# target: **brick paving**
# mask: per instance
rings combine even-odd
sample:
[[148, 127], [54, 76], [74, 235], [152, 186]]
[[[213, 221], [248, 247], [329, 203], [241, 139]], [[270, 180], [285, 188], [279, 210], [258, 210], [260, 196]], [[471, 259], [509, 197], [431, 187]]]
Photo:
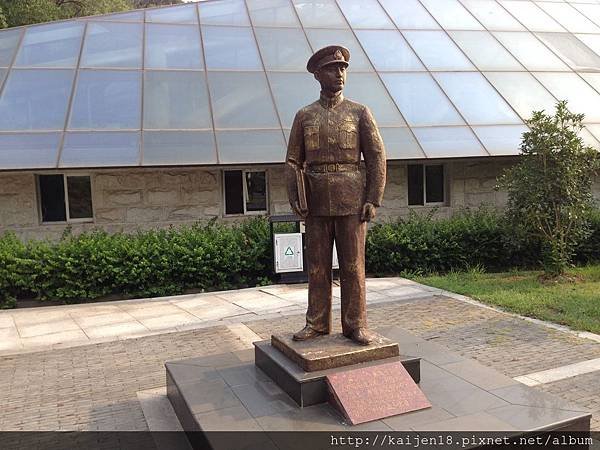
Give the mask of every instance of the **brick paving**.
[[[245, 349], [246, 345], [225, 326], [207, 328], [70, 348], [0, 357], [0, 430], [146, 430], [147, 426], [136, 395], [138, 391], [160, 387], [165, 385], [164, 361]], [[426, 297], [370, 306], [369, 317], [372, 327], [396, 325], [424, 338], [435, 342], [512, 377], [600, 357], [600, 344], [498, 312], [442, 296]], [[600, 417], [600, 378], [596, 372], [537, 387], [588, 407]], [[293, 330], [304, 326], [303, 314], [246, 322], [247, 327], [267, 339], [272, 332]], [[594, 428], [600, 430], [599, 420], [594, 418]], [[339, 323], [339, 313], [335, 312], [335, 323]]]

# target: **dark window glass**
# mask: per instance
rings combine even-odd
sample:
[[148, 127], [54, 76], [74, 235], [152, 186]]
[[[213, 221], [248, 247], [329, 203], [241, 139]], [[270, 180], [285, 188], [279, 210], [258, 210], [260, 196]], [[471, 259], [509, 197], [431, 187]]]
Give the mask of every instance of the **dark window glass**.
[[226, 214], [244, 214], [242, 174], [242, 171], [227, 171], [224, 173], [225, 191], [225, 210]]
[[90, 176], [67, 176], [67, 187], [69, 203], [69, 215], [71, 219], [93, 218], [92, 206], [91, 185]]
[[432, 166], [426, 166], [425, 170], [426, 172], [426, 203], [440, 203], [444, 201], [444, 173], [442, 165], [436, 165]]
[[62, 222], [66, 221], [66, 215], [64, 189], [64, 179], [63, 175], [40, 175], [39, 180], [42, 220], [44, 222]]
[[266, 190], [266, 172], [247, 172], [245, 175], [247, 192], [246, 207], [246, 211], [266, 211], [267, 207]]
[[423, 205], [424, 196], [423, 189], [423, 165], [408, 165], [408, 205]]

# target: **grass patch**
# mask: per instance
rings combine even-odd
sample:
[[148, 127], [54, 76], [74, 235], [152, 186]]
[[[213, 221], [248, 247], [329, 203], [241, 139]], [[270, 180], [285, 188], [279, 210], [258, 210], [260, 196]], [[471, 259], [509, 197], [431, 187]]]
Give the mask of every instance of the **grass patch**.
[[497, 306], [512, 312], [568, 326], [574, 329], [600, 333], [600, 265], [591, 265], [572, 269], [570, 273], [575, 281], [566, 281], [554, 284], [540, 281], [540, 271], [515, 271], [500, 273], [485, 273], [477, 268], [466, 272], [452, 272], [446, 275], [416, 276], [411, 278], [418, 282], [471, 297], [484, 303]]

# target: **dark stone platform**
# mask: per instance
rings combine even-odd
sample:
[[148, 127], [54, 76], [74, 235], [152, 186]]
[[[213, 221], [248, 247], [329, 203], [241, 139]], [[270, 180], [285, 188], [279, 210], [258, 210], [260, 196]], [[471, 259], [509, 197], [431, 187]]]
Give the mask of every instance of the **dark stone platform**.
[[[255, 364], [266, 374], [301, 407], [314, 405], [328, 401], [329, 395], [325, 376], [346, 370], [349, 367], [344, 367], [306, 372], [267, 341], [255, 342]], [[397, 361], [401, 362], [417, 384], [420, 379], [420, 370], [419, 365], [420, 361], [419, 357], [396, 356], [391, 358], [362, 363], [351, 366], [355, 368], [364, 367]]]
[[360, 345], [345, 337], [339, 333], [323, 335], [304, 341], [293, 341], [292, 334], [280, 335], [273, 335], [271, 339], [271, 345], [277, 349], [298, 365], [306, 372], [330, 369], [399, 356], [399, 349], [398, 344], [374, 332], [374, 341], [368, 345]]
[[[497, 431], [520, 435], [530, 435], [551, 430], [589, 430], [591, 414], [584, 408], [522, 384], [472, 360], [463, 357], [439, 345], [411, 335], [396, 327], [377, 330], [391, 340], [399, 343], [402, 353], [420, 360], [420, 387], [433, 407], [354, 426], [347, 425], [341, 415], [327, 402], [301, 408], [292, 398], [255, 365], [253, 349], [206, 357], [200, 357], [166, 363], [168, 397], [185, 431], [342, 431], [348, 432], [375, 431]], [[265, 344], [255, 347], [264, 350]], [[276, 446], [256, 448], [280, 448]]]

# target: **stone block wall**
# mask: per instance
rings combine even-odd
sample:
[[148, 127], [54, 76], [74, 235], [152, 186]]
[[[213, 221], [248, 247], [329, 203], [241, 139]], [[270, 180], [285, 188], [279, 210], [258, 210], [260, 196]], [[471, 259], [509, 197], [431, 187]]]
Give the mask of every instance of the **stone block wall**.
[[[215, 217], [223, 221], [239, 220], [239, 217], [223, 218], [222, 170], [215, 168], [139, 169], [102, 170], [90, 171], [94, 212], [94, 222], [70, 225], [74, 233], [100, 227], [110, 232], [155, 228], [194, 222]], [[438, 217], [449, 216], [462, 207], [477, 207], [483, 203], [500, 208], [506, 204], [506, 193], [494, 191], [496, 179], [505, 167], [509, 167], [516, 160], [507, 158], [490, 160], [456, 160], [446, 162], [446, 179], [448, 198], [447, 205], [434, 208]], [[58, 238], [66, 228], [65, 224], [40, 224], [37, 199], [35, 173], [15, 172], [11, 173], [0, 173], [0, 233], [6, 230], [13, 230], [25, 238]], [[408, 215], [411, 209], [425, 214], [433, 209], [426, 206], [408, 207], [407, 184], [407, 163], [390, 162], [388, 166], [388, 178], [382, 207], [378, 209], [377, 220], [390, 220]], [[268, 174], [269, 210], [270, 215], [290, 214], [283, 165], [264, 167]], [[600, 176], [594, 184], [595, 197], [600, 200]]]

